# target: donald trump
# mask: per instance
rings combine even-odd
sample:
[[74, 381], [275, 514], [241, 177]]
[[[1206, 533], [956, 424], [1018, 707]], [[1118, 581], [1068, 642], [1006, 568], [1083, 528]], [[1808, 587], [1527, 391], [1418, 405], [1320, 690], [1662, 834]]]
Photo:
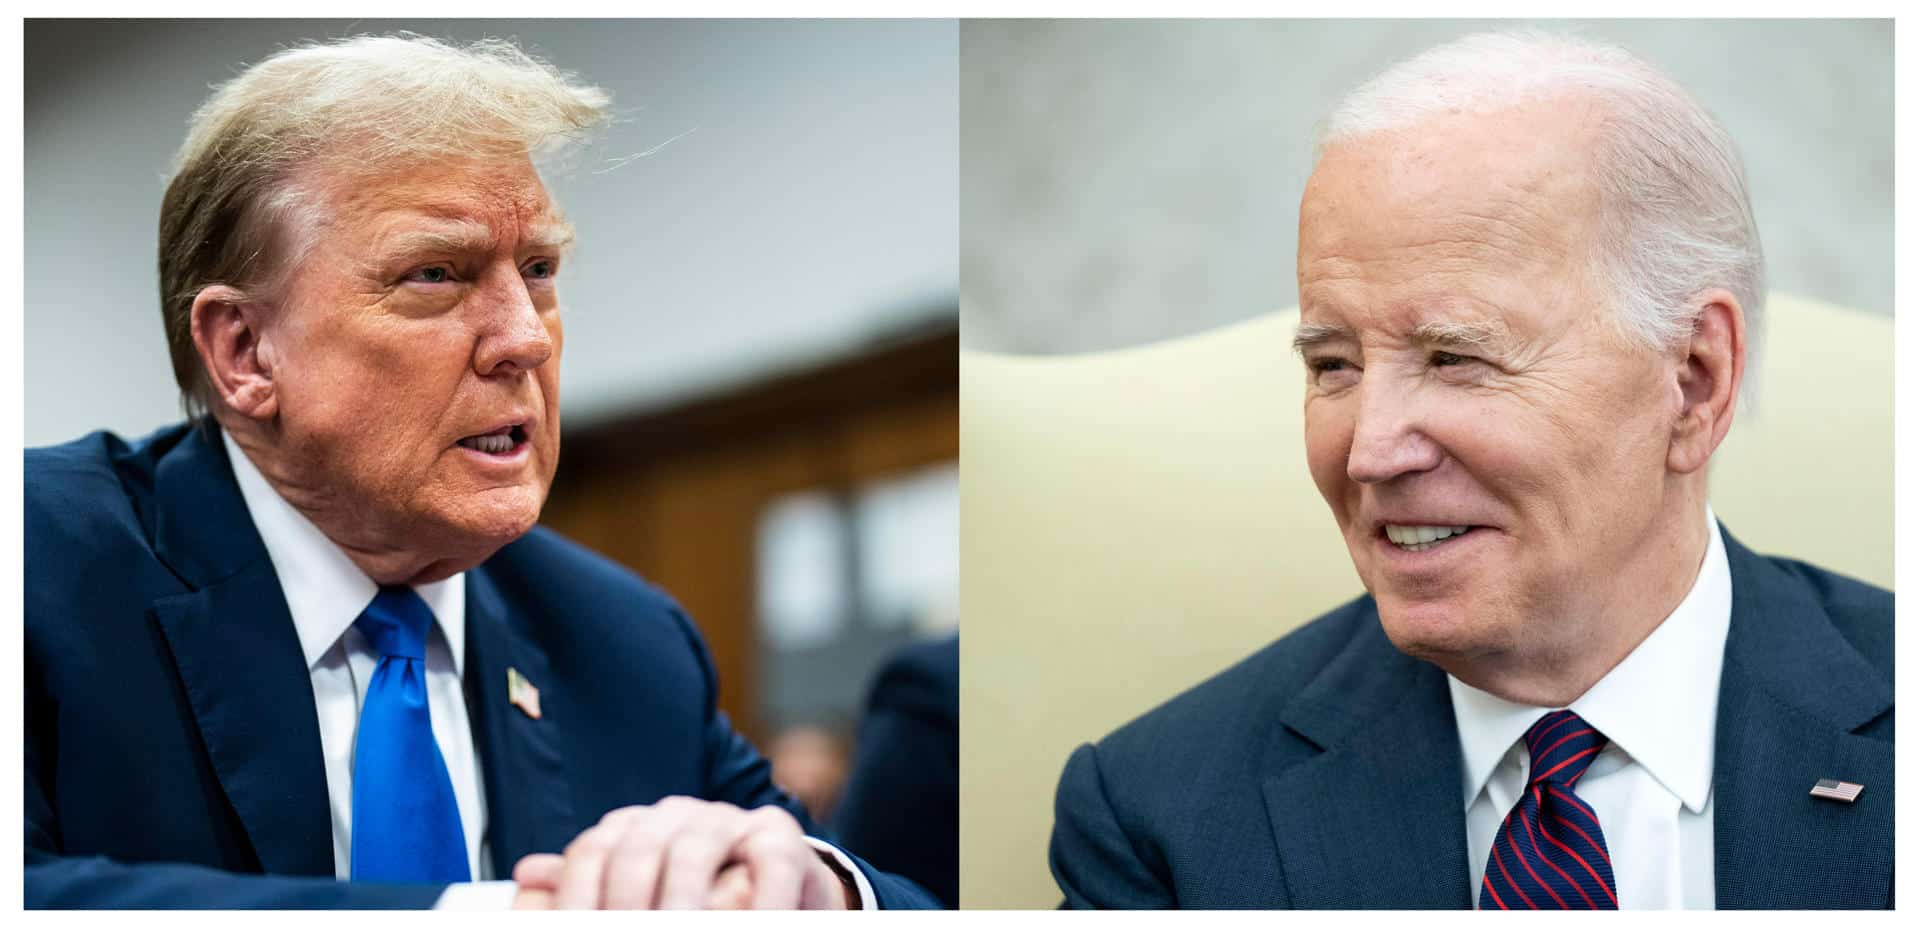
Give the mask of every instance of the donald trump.
[[288, 48], [221, 85], [194, 117], [159, 210], [159, 305], [188, 421], [130, 441], [104, 432], [26, 454], [25, 902], [31, 906], [457, 906], [866, 908], [931, 904], [925, 893], [812, 836], [804, 810], [771, 782], [768, 765], [717, 709], [714, 669], [698, 631], [671, 599], [625, 570], [535, 526], [558, 462], [563, 279], [572, 231], [534, 165], [606, 119], [608, 95], [498, 40], [460, 46], [404, 35]]

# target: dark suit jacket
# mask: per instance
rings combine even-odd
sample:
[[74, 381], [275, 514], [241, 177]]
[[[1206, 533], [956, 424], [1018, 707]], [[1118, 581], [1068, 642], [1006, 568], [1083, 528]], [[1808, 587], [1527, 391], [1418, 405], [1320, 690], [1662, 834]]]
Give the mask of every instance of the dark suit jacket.
[[[1393, 648], [1368, 597], [1341, 607], [1069, 757], [1058, 791], [1050, 863], [1069, 906], [1117, 906], [1471, 908], [1459, 744], [1444, 672]], [[1890, 592], [1795, 561], [1757, 556], [1726, 535], [1733, 601], [1719, 696], [1713, 777], [1716, 899], [1719, 908], [1872, 908], [1892, 906], [1894, 785], [1893, 596]], [[1867, 788], [1851, 806], [1807, 795], [1824, 776], [1861, 783]]]
[[873, 685], [860, 731], [855, 765], [835, 820], [839, 838], [879, 867], [905, 876], [924, 886], [950, 908], [958, 906], [958, 854], [959, 660], [958, 635], [907, 646], [886, 664]]
[[[282, 590], [216, 434], [178, 425], [129, 444], [105, 432], [25, 454], [25, 902], [28, 906], [425, 907], [445, 888], [335, 882], [327, 788], [310, 679]], [[527, 853], [559, 851], [608, 810], [681, 794], [751, 806], [780, 804], [808, 825], [803, 809], [770, 782], [768, 765], [717, 710], [715, 673], [699, 633], [672, 601], [631, 573], [543, 529], [536, 529], [466, 575], [465, 689], [485, 786], [488, 852], [502, 875]], [[541, 689], [543, 718], [531, 719], [507, 701], [509, 665]], [[933, 905], [910, 883], [869, 872], [882, 905]]]

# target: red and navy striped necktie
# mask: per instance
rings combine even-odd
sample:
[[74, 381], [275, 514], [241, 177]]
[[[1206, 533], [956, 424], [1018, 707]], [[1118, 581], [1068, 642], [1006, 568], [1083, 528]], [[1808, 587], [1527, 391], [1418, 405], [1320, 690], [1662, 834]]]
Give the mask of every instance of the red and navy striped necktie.
[[1575, 794], [1574, 787], [1607, 742], [1604, 736], [1571, 711], [1561, 710], [1542, 716], [1524, 736], [1531, 758], [1526, 787], [1496, 835], [1484, 874], [1479, 909], [1618, 909], [1614, 878], [1604, 836], [1594, 810]]

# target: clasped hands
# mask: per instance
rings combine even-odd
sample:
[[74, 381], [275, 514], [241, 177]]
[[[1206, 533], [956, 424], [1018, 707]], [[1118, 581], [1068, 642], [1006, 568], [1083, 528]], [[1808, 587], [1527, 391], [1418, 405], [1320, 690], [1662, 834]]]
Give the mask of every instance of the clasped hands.
[[731, 804], [670, 796], [654, 804], [615, 809], [577, 837], [561, 854], [531, 854], [518, 861], [512, 873], [518, 887], [513, 906], [518, 909], [844, 909], [849, 906], [840, 878], [807, 841], [799, 824], [789, 812], [771, 805], [747, 811]]

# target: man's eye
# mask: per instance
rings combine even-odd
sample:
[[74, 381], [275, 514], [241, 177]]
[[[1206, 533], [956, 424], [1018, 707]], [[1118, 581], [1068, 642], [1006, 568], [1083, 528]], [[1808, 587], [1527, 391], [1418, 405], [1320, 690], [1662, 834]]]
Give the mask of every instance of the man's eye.
[[1431, 358], [1431, 364], [1438, 367], [1455, 366], [1471, 361], [1471, 357], [1443, 351], [1435, 351]]
[[1347, 360], [1336, 357], [1316, 357], [1308, 361], [1309, 369], [1316, 374], [1338, 371], [1344, 369], [1351, 368], [1351, 364]]
[[432, 284], [445, 283], [452, 280], [452, 272], [448, 267], [441, 265], [434, 265], [420, 268], [408, 273], [404, 280], [422, 283]]
[[552, 278], [556, 272], [556, 264], [553, 260], [542, 259], [529, 263], [523, 270], [523, 274], [532, 278]]

